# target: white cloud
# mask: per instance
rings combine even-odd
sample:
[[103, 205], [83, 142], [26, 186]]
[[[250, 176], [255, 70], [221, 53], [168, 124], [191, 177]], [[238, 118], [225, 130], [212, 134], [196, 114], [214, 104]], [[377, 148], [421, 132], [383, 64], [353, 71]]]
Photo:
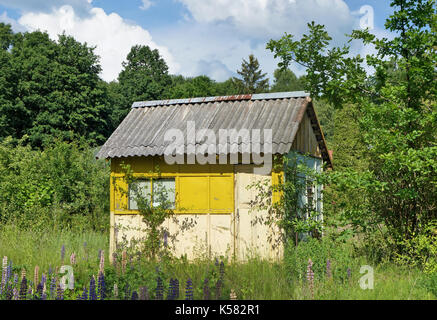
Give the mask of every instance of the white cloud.
[[153, 40], [149, 32], [137, 25], [129, 24], [116, 13], [106, 14], [102, 8], [92, 8], [86, 16], [81, 17], [77, 15], [73, 7], [66, 5], [57, 9], [53, 9], [50, 13], [26, 13], [21, 16], [18, 22], [30, 30], [37, 30], [46, 31], [52, 39], [57, 39], [59, 34], [63, 32], [74, 37], [77, 41], [85, 42], [89, 45], [96, 46], [95, 53], [101, 57], [102, 72], [101, 76], [106, 81], [110, 81], [116, 79], [122, 67], [121, 63], [125, 60], [128, 53], [133, 45], [147, 45], [154, 49], [158, 49], [161, 55], [168, 64], [170, 72], [178, 72], [178, 66], [166, 47], [157, 45]]
[[64, 5], [68, 5], [72, 6], [75, 10], [76, 14], [81, 15], [86, 15], [91, 8], [92, 0], [46, 0], [42, 1], [30, 0], [0, 0], [0, 5], [4, 5], [6, 7], [17, 9], [25, 13], [28, 12], [51, 12], [54, 8], [58, 8]]
[[26, 28], [21, 25], [15, 20], [7, 15], [7, 13], [5, 10], [0, 16], [0, 22], [2, 22], [6, 24], [10, 24], [14, 32], [22, 32], [26, 31]]
[[313, 20], [317, 23], [326, 25], [329, 32], [335, 36], [342, 36], [353, 24], [354, 19], [345, 1], [341, 0], [230, 0], [177, 0], [186, 6], [195, 20], [201, 23], [224, 23], [233, 25], [239, 33], [259, 38], [274, 37], [280, 36], [285, 32], [291, 33], [295, 35], [301, 35], [306, 29], [307, 23]]
[[150, 0], [142, 0], [142, 5], [140, 7], [141, 10], [146, 10], [151, 7], [154, 3]]

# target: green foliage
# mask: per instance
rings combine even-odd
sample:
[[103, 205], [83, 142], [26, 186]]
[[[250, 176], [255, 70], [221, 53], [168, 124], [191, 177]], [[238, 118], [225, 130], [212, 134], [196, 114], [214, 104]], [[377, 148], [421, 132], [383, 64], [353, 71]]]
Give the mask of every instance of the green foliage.
[[437, 274], [437, 221], [436, 220], [424, 227], [423, 232], [417, 235], [413, 235], [411, 239], [405, 239], [401, 241], [401, 245], [403, 248], [403, 253], [397, 255], [397, 260], [402, 264], [409, 266], [417, 266], [424, 270], [425, 273], [430, 274]]
[[182, 76], [172, 76], [172, 84], [169, 90], [168, 98], [172, 99], [176, 99], [198, 97], [206, 97], [218, 95], [217, 94], [216, 82], [208, 77], [203, 75], [204, 76], [200, 76], [192, 78], [185, 78]]
[[11, 138], [7, 138], [0, 145], [0, 219], [1, 223], [12, 222], [25, 228], [32, 227], [35, 231], [50, 228], [59, 228], [68, 227], [82, 229], [107, 230], [108, 224], [107, 213], [109, 209], [109, 166], [102, 160], [96, 161], [94, 157], [94, 151], [85, 144], [58, 142], [54, 143], [42, 150], [33, 150], [22, 139], [16, 147]]
[[160, 55], [157, 49], [152, 50], [149, 46], [134, 45], [131, 49], [127, 56], [126, 60], [122, 64], [123, 68], [118, 77], [120, 89], [123, 94], [124, 98], [118, 106], [120, 114], [120, 121], [128, 112], [133, 102], [138, 101], [157, 100], [165, 98], [167, 87], [171, 85], [171, 79], [168, 73], [168, 67], [165, 61]]
[[274, 82], [269, 92], [279, 92], [296, 91], [300, 91], [305, 90], [301, 82], [301, 78], [297, 78], [297, 76], [289, 69], [284, 69], [284, 70], [279, 68], [274, 71]]
[[424, 232], [424, 226], [437, 218], [437, 188], [437, 144], [436, 125], [437, 113], [435, 71], [436, 17], [435, 0], [412, 1], [408, 0], [393, 0], [392, 4], [396, 12], [386, 20], [386, 28], [395, 34], [393, 40], [379, 39], [367, 30], [354, 30], [350, 39], [360, 40], [366, 45], [374, 45], [378, 53], [366, 56], [366, 63], [377, 71], [372, 75], [367, 75], [363, 65], [364, 59], [359, 56], [350, 56], [350, 46], [330, 48], [331, 38], [322, 25], [308, 24], [309, 32], [298, 41], [294, 41], [292, 36], [287, 34], [279, 40], [271, 40], [267, 46], [281, 61], [279, 65], [284, 68], [293, 60], [307, 68], [307, 75], [304, 80], [305, 89], [314, 97], [322, 97], [337, 108], [352, 104], [358, 108], [361, 145], [358, 145], [361, 159], [367, 158], [368, 167], [363, 163], [364, 171], [352, 170], [331, 174], [332, 181], [325, 181], [356, 195], [361, 200], [351, 204], [344, 214], [351, 223], [361, 227], [362, 232], [378, 230], [395, 251], [402, 252], [401, 239], [411, 239], [413, 235]]
[[348, 244], [338, 243], [326, 238], [321, 240], [309, 238], [305, 241], [301, 241], [296, 247], [292, 244], [287, 246], [284, 255], [284, 262], [286, 266], [288, 278], [292, 280], [295, 279], [305, 280], [307, 271], [308, 261], [310, 258], [313, 263], [312, 270], [314, 271], [315, 279], [319, 281], [324, 281], [327, 277], [327, 262], [329, 259], [332, 276], [335, 280], [342, 282], [348, 281], [348, 268], [355, 271], [359, 270], [359, 263], [353, 255], [353, 248]]
[[108, 109], [105, 88], [99, 77], [100, 67], [98, 58], [94, 53], [94, 49], [78, 42], [69, 36], [60, 35], [57, 42], [50, 40], [48, 34], [37, 31], [10, 35], [3, 26], [1, 33], [3, 39], [9, 39], [10, 47], [6, 52], [4, 48], [0, 50], [1, 68], [0, 93], [0, 138], [12, 135], [16, 140], [27, 134], [33, 147], [39, 147], [52, 141], [54, 137], [61, 140], [71, 141], [78, 137], [82, 137], [94, 145], [103, 142], [111, 130], [105, 120]]
[[267, 73], [262, 73], [258, 61], [252, 53], [247, 62], [244, 58], [241, 66], [241, 70], [237, 70], [237, 72], [241, 77], [241, 79], [233, 78], [234, 83], [238, 89], [240, 94], [250, 94], [257, 93], [268, 92], [269, 86], [269, 80], [265, 77]]

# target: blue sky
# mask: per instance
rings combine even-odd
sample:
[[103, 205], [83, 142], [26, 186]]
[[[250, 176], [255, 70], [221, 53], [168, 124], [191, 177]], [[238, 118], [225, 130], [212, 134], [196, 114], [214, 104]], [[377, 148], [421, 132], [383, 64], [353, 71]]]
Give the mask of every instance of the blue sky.
[[[236, 70], [240, 68], [242, 59], [253, 53], [260, 62], [261, 67], [271, 78], [278, 61], [273, 58], [273, 54], [265, 49], [268, 39], [277, 39], [286, 32], [299, 36], [306, 31], [306, 23], [312, 20], [324, 24], [334, 39], [334, 44], [342, 44], [346, 39], [344, 35], [366, 23], [372, 23], [373, 32], [379, 36], [389, 36], [384, 29], [385, 18], [393, 12], [388, 0], [177, 0], [47, 0], [43, 1], [27, 0], [0, 0], [0, 22], [10, 23], [16, 31], [29, 31], [38, 30], [47, 31], [52, 38], [56, 40], [58, 34], [64, 32], [73, 36], [79, 41], [96, 46], [95, 52], [101, 57], [102, 78], [107, 81], [115, 80], [121, 69], [121, 64], [132, 46], [136, 44], [148, 45], [159, 50], [169, 66], [170, 73], [191, 76], [205, 74], [218, 81], [222, 81], [235, 74]], [[353, 44], [353, 52], [364, 54], [372, 52], [372, 48], [364, 47], [360, 44]], [[299, 75], [305, 71], [294, 65], [291, 68]]]

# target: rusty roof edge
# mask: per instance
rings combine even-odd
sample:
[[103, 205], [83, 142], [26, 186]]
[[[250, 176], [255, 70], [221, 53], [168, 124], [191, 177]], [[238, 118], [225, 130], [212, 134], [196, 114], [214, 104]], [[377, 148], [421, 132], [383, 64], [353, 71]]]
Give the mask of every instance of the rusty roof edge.
[[208, 102], [227, 101], [250, 100], [264, 100], [275, 99], [298, 98], [304, 98], [309, 97], [309, 93], [302, 91], [294, 91], [292, 92], [263, 93], [257, 94], [248, 94], [225, 96], [201, 97], [182, 99], [157, 100], [147, 101], [140, 101], [132, 103], [132, 108], [140, 108], [145, 107], [160, 106], [182, 104], [203, 103]]

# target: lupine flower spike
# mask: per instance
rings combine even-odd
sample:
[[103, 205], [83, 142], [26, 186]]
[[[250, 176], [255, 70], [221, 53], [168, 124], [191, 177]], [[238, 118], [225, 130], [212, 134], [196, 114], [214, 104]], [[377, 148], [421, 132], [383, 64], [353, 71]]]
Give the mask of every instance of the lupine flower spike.
[[192, 280], [189, 278], [186, 283], [185, 300], [193, 300], [193, 287]]
[[70, 264], [74, 266], [76, 263], [76, 254], [73, 252], [70, 257]]
[[208, 278], [206, 278], [204, 279], [203, 292], [203, 299], [206, 300], [210, 300], [210, 293], [209, 282]]
[[157, 280], [157, 285], [156, 289], [155, 300], [163, 300], [163, 282], [162, 280], [158, 275]]
[[61, 250], [61, 261], [62, 265], [64, 263], [65, 251], [65, 245], [62, 245]]
[[94, 275], [93, 275], [90, 281], [89, 294], [89, 300], [97, 300], [96, 291], [96, 286], [95, 279]]

